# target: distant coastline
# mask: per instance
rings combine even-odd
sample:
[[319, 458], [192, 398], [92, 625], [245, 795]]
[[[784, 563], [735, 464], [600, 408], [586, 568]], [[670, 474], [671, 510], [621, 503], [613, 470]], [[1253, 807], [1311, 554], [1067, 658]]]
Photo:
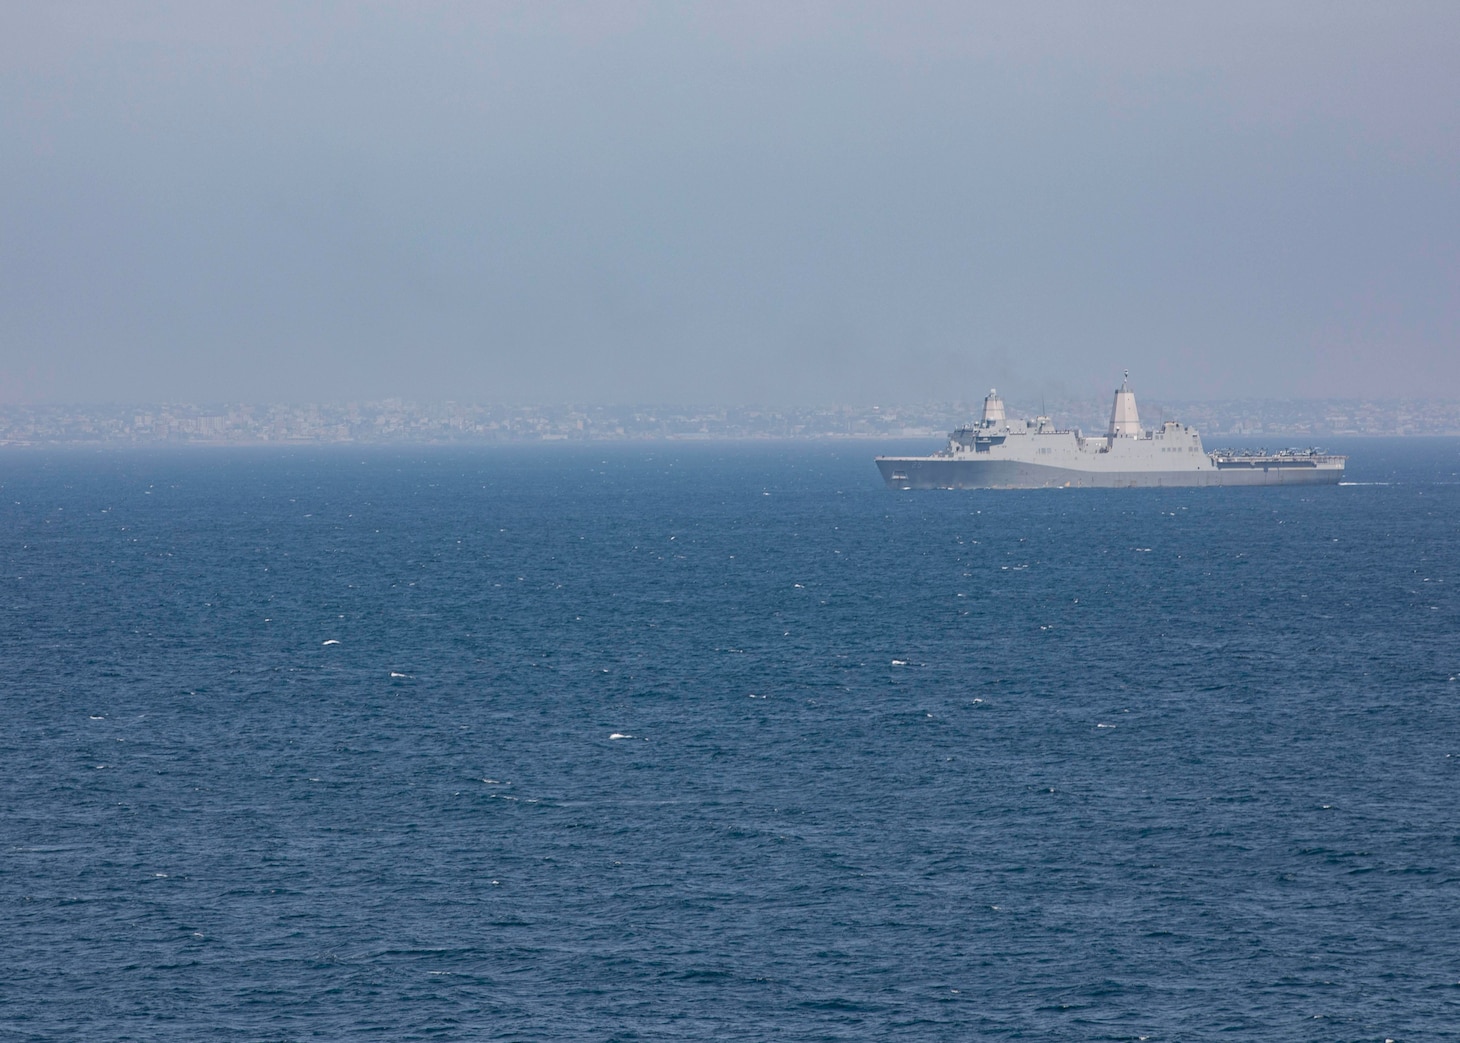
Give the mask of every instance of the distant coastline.
[[[337, 405], [199, 405], [193, 404], [0, 406], [0, 447], [59, 445], [152, 445], [496, 444], [544, 442], [613, 442], [765, 439], [938, 438], [976, 413], [976, 405], [960, 403], [884, 406], [781, 407], [591, 406], [511, 406], [388, 400]], [[1305, 443], [1332, 437], [1460, 435], [1460, 400], [1314, 400], [1153, 401], [1142, 417], [1149, 425], [1176, 418], [1201, 430], [1205, 438], [1266, 438]], [[1091, 431], [1103, 429], [1108, 403], [1093, 401], [1047, 403], [1044, 408], [1062, 424]], [[1042, 410], [1012, 398], [1009, 408], [1030, 416]]]

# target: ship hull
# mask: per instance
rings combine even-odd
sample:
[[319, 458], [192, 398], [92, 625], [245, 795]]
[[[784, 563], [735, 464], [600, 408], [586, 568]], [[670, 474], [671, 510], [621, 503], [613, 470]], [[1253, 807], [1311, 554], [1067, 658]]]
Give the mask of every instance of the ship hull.
[[1143, 488], [1309, 485], [1337, 484], [1343, 477], [1343, 466], [1279, 460], [1233, 466], [1215, 465], [1204, 459], [1201, 467], [1181, 470], [1097, 470], [1068, 468], [1015, 460], [951, 458], [931, 457], [880, 457], [875, 460], [886, 484], [892, 489], [1025, 489], [1048, 488]]

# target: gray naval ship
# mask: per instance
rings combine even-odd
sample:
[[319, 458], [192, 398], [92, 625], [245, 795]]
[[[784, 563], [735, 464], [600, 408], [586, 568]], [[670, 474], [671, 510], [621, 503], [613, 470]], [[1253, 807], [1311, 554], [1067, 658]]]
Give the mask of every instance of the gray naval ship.
[[985, 398], [980, 423], [952, 431], [946, 448], [925, 457], [878, 457], [875, 462], [888, 486], [895, 489], [939, 489], [1120, 488], [1335, 484], [1343, 477], [1347, 457], [1310, 450], [1255, 451], [1231, 450], [1204, 451], [1198, 431], [1171, 420], [1154, 430], [1142, 429], [1128, 374], [1115, 395], [1109, 428], [1103, 436], [1084, 436], [1079, 430], [1059, 429], [1045, 417], [1009, 420], [996, 389]]

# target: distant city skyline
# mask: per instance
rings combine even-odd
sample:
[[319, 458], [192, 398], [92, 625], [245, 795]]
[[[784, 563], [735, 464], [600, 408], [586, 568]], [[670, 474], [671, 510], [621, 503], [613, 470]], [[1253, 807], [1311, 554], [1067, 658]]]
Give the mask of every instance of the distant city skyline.
[[1180, 4], [797, 2], [406, 3], [277, 5], [119, 0], [109, 3], [11, 4], [0, 10], [0, 116], [8, 156], [0, 168], [0, 404], [244, 401], [710, 402], [780, 406], [976, 398], [992, 386], [1031, 400], [1103, 397], [1125, 369], [1148, 400], [1460, 398], [1460, 4], [1236, 1]]
[[[0, 406], [0, 446], [212, 444], [223, 445], [445, 443], [473, 444], [517, 442], [860, 438], [864, 439], [933, 438], [976, 419], [980, 406], [964, 402], [791, 408], [651, 405], [625, 406], [552, 405], [520, 406], [459, 402], [424, 403], [389, 400], [376, 402], [296, 404], [163, 404], [99, 406]], [[1250, 400], [1195, 403], [1149, 401], [1140, 406], [1143, 427], [1152, 428], [1176, 419], [1212, 438], [1263, 436], [1304, 439], [1357, 435], [1460, 435], [1460, 400]], [[1107, 428], [1110, 404], [1080, 400], [1038, 404], [1060, 427], [1098, 434]], [[1010, 398], [1009, 415], [1034, 417], [1037, 404]]]

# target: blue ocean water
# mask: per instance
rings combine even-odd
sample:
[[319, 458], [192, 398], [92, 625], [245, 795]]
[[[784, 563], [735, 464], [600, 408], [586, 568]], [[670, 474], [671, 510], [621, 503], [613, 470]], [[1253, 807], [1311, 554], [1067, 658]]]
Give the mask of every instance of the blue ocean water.
[[891, 493], [869, 457], [897, 446], [790, 444], [151, 452], [29, 451], [0, 454], [0, 1040], [666, 1040], [671, 1039], [1412, 1040], [1454, 1037], [1460, 1006], [1460, 440], [1366, 440], [1349, 444], [1351, 485], [1314, 489]]

